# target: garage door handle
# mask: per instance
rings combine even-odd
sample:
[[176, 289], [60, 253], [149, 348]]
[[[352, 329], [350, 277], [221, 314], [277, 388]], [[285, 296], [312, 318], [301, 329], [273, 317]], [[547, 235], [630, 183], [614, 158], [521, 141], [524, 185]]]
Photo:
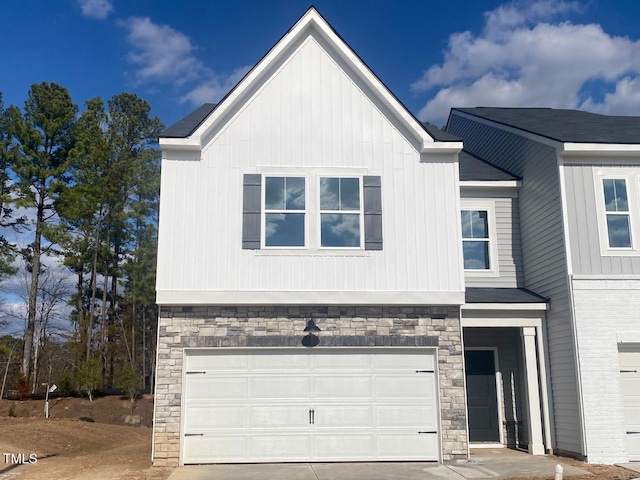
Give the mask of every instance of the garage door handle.
[[205, 434], [201, 433], [185, 433], [185, 437], [190, 436], [202, 436]]
[[419, 431], [418, 434], [437, 434], [437, 431]]
[[310, 409], [309, 412], [309, 422], [310, 424], [314, 424], [315, 422], [315, 411], [312, 409]]
[[187, 371], [186, 374], [206, 374], [206, 371]]
[[434, 373], [434, 370], [416, 370], [416, 373]]
[[640, 434], [640, 431], [628, 431], [625, 433], [630, 434]]
[[637, 373], [637, 370], [620, 370], [620, 373]]

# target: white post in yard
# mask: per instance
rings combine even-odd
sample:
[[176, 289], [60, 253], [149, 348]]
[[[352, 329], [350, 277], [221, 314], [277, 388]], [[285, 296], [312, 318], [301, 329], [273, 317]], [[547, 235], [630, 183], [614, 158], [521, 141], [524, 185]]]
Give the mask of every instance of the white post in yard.
[[555, 471], [554, 480], [563, 480], [563, 469], [562, 465], [558, 464], [557, 464], [555, 468]]

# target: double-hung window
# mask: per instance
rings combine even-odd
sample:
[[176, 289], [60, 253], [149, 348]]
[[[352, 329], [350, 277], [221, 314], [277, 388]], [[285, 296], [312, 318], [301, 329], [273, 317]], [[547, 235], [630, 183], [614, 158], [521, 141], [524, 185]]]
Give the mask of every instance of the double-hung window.
[[606, 178], [602, 180], [606, 218], [608, 241], [609, 248], [632, 248], [632, 243], [629, 204], [627, 189], [626, 179], [622, 178]]
[[[593, 168], [593, 174], [595, 194], [595, 213], [586, 212], [590, 215], [597, 215], [596, 225], [592, 226], [591, 222], [578, 225], [583, 233], [589, 235], [597, 225], [601, 256], [640, 256], [640, 172], [637, 167], [615, 166], [598, 166]], [[587, 209], [591, 202], [584, 202]]]
[[367, 170], [360, 168], [344, 168], [340, 169], [319, 167], [305, 169], [280, 167], [263, 167], [263, 173], [244, 174], [243, 181], [242, 249], [264, 250], [273, 255], [286, 254], [304, 255], [309, 254], [359, 255], [358, 250], [382, 250], [382, 217], [381, 180], [379, 176], [363, 175]]
[[266, 176], [265, 181], [265, 197], [264, 201], [265, 209], [265, 235], [264, 242], [266, 247], [305, 247], [305, 177], [276, 177]]
[[490, 270], [490, 265], [488, 215], [488, 211], [478, 210], [462, 210], [461, 215], [463, 246], [464, 268], [468, 270]]
[[499, 275], [498, 260], [498, 252], [496, 232], [495, 209], [495, 202], [479, 199], [462, 199], [461, 204], [461, 225], [464, 269], [467, 276], [494, 277]]
[[320, 247], [361, 248], [361, 209], [360, 178], [320, 177]]

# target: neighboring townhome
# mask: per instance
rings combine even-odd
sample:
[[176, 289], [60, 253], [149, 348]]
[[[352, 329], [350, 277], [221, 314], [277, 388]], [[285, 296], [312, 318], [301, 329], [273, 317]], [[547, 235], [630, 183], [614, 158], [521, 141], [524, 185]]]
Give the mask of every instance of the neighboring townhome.
[[[546, 318], [547, 359], [550, 371], [549, 389], [552, 394], [551, 442], [556, 452], [581, 457], [592, 463], [610, 463], [640, 460], [640, 117], [614, 117], [572, 110], [505, 108], [453, 108], [446, 131], [463, 139], [465, 152], [518, 176], [520, 185], [512, 222], [521, 239], [521, 250], [514, 250], [516, 262], [515, 281], [550, 300]], [[467, 198], [462, 181], [463, 210]], [[465, 346], [471, 345], [465, 329]], [[499, 216], [496, 203], [496, 223]]]
[[153, 456], [156, 465], [201, 463], [408, 460], [439, 461], [466, 460], [468, 453], [460, 311], [465, 295], [460, 232], [458, 156], [463, 144], [453, 137], [439, 142], [414, 118], [312, 7], [217, 106], [206, 105], [164, 132], [161, 140], [162, 172], [157, 283], [157, 301], [160, 307]]

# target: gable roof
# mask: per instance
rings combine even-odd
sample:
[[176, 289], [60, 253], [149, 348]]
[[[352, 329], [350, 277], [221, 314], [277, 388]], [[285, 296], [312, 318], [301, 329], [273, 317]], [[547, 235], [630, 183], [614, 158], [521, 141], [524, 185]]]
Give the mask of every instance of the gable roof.
[[[202, 107], [167, 129], [160, 137], [160, 145], [162, 149], [192, 150], [201, 150], [214, 133], [231, 119], [241, 109], [243, 104], [272, 76], [277, 69], [306, 38], [313, 36], [319, 39], [333, 51], [333, 55], [348, 69], [346, 73], [361, 82], [370, 98], [375, 99], [378, 106], [382, 106], [383, 114], [395, 120], [394, 125], [399, 126], [405, 136], [413, 139], [421, 152], [434, 150], [456, 152], [462, 149], [461, 141], [448, 138], [440, 141], [432, 136], [428, 131], [382, 82], [319, 13], [316, 9], [312, 6], [218, 104], [207, 113], [207, 108]], [[447, 137], [437, 134], [439, 138]]]
[[475, 108], [453, 108], [451, 113], [458, 111], [509, 126], [554, 140], [569, 143], [608, 144], [640, 144], [640, 117], [634, 116], [609, 116], [577, 110], [542, 108], [513, 108], [477, 107]]
[[521, 180], [521, 178], [507, 171], [494, 166], [478, 157], [463, 149], [458, 156], [459, 162], [459, 177], [460, 181], [514, 181]]

